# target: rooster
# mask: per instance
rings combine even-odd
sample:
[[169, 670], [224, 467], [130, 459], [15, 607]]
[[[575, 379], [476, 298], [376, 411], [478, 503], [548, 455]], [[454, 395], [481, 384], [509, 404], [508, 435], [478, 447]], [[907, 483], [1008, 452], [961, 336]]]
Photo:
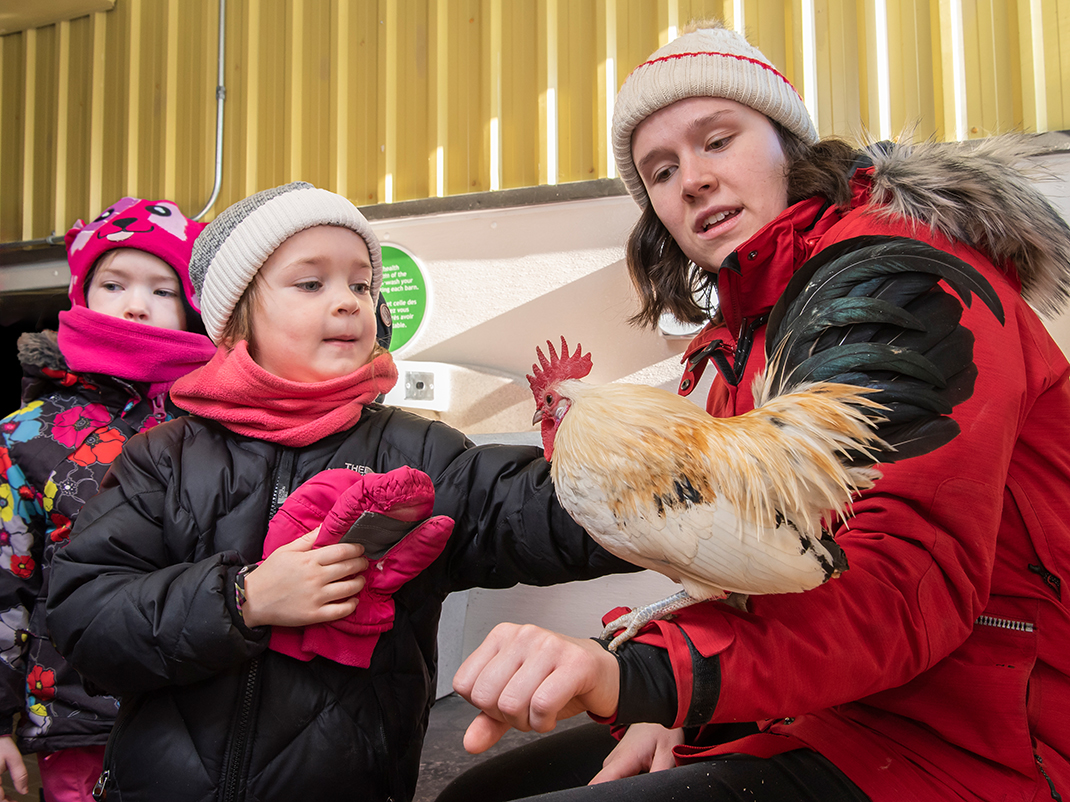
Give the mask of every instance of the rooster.
[[[1004, 313], [992, 286], [970, 264], [913, 239], [871, 236], [846, 240], [820, 252], [800, 268], [769, 315], [766, 340], [767, 366], [753, 382], [754, 410], [733, 418], [714, 418], [689, 400], [652, 386], [623, 384], [590, 385], [581, 381], [592, 369], [591, 357], [579, 345], [571, 355], [562, 336], [560, 356], [549, 341], [549, 359], [537, 348], [538, 361], [528, 379], [537, 404], [533, 424], [541, 423], [544, 451], [561, 504], [604, 548], [622, 559], [663, 574], [684, 587], [681, 592], [610, 622], [602, 637], [624, 629], [609, 644], [614, 651], [647, 623], [700, 601], [724, 599], [745, 605], [747, 595], [803, 592], [820, 585], [848, 569], [846, 557], [831, 535], [832, 521], [848, 514], [853, 494], [871, 487], [880, 475], [875, 466], [927, 453], [949, 442], [960, 430], [948, 413], [973, 393], [973, 334], [960, 324], [962, 309], [976, 294], [1002, 323]], [[937, 284], [943, 278], [958, 297]]]

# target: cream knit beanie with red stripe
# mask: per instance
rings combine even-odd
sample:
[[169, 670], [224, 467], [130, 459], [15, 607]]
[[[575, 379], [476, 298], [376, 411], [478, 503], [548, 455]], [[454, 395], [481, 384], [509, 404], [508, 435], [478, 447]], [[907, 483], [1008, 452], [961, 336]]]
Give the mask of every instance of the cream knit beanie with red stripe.
[[651, 114], [682, 99], [702, 96], [726, 98], [750, 107], [779, 123], [807, 143], [816, 142], [818, 135], [801, 97], [788, 80], [774, 68], [767, 58], [741, 35], [716, 23], [698, 23], [705, 26], [687, 32], [659, 50], [632, 71], [617, 96], [613, 114], [612, 143], [618, 171], [631, 195], [642, 208], [649, 205], [647, 194], [632, 157], [632, 135], [636, 126]]

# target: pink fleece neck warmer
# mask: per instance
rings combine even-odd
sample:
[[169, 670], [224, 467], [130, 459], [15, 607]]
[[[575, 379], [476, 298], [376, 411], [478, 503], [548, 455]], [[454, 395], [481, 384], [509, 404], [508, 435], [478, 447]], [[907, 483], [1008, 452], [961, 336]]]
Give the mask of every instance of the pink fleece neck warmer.
[[215, 348], [206, 336], [185, 331], [165, 329], [102, 314], [80, 306], [59, 313], [58, 346], [70, 370], [78, 373], [96, 373], [149, 384], [149, 397], [154, 398], [165, 392], [175, 380], [208, 362], [215, 353]]
[[247, 344], [243, 339], [232, 350], [220, 346], [209, 363], [175, 382], [171, 389], [171, 399], [176, 405], [194, 414], [218, 421], [232, 432], [292, 447], [304, 447], [332, 434], [348, 429], [359, 420], [363, 407], [394, 387], [398, 374], [390, 354], [383, 354], [349, 375], [322, 382], [297, 382], [281, 378], [263, 369], [249, 355]]

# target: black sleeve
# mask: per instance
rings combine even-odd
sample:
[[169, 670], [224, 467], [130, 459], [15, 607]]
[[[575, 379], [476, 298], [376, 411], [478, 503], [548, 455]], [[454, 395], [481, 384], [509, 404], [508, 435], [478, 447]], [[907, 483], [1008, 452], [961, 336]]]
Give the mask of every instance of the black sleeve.
[[233, 578], [241, 561], [237, 552], [222, 552], [197, 561], [186, 558], [200, 534], [191, 514], [184, 514], [168, 502], [168, 486], [181, 481], [169, 451], [149, 446], [147, 438], [133, 437], [113, 465], [100, 493], [84, 506], [69, 544], [57, 552], [51, 573], [47, 604], [49, 629], [61, 654], [90, 681], [112, 694], [137, 693], [168, 685], [192, 683], [211, 676], [262, 651], [267, 646], [267, 629], [259, 633], [240, 625], [235, 616]]
[[[563, 509], [557, 499], [547, 463], [540, 448], [532, 446], [491, 444], [475, 446], [460, 432], [440, 422], [429, 422], [392, 409], [380, 425], [383, 437], [377, 442], [380, 471], [401, 463], [421, 468], [430, 476], [435, 487], [435, 514], [448, 515], [456, 521], [454, 530], [440, 560], [446, 561], [444, 593], [474, 587], [501, 588], [517, 584], [546, 585], [642, 570], [606, 552]], [[417, 445], [413, 444], [415, 430], [420, 432]]]

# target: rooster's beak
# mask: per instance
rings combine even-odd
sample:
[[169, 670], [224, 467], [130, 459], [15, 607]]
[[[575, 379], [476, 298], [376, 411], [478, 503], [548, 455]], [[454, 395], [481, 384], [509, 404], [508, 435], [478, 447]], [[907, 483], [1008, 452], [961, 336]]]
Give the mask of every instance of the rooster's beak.
[[534, 426], [542, 421], [544, 417], [544, 410], [540, 408], [536, 410], [532, 422], [532, 426]]

